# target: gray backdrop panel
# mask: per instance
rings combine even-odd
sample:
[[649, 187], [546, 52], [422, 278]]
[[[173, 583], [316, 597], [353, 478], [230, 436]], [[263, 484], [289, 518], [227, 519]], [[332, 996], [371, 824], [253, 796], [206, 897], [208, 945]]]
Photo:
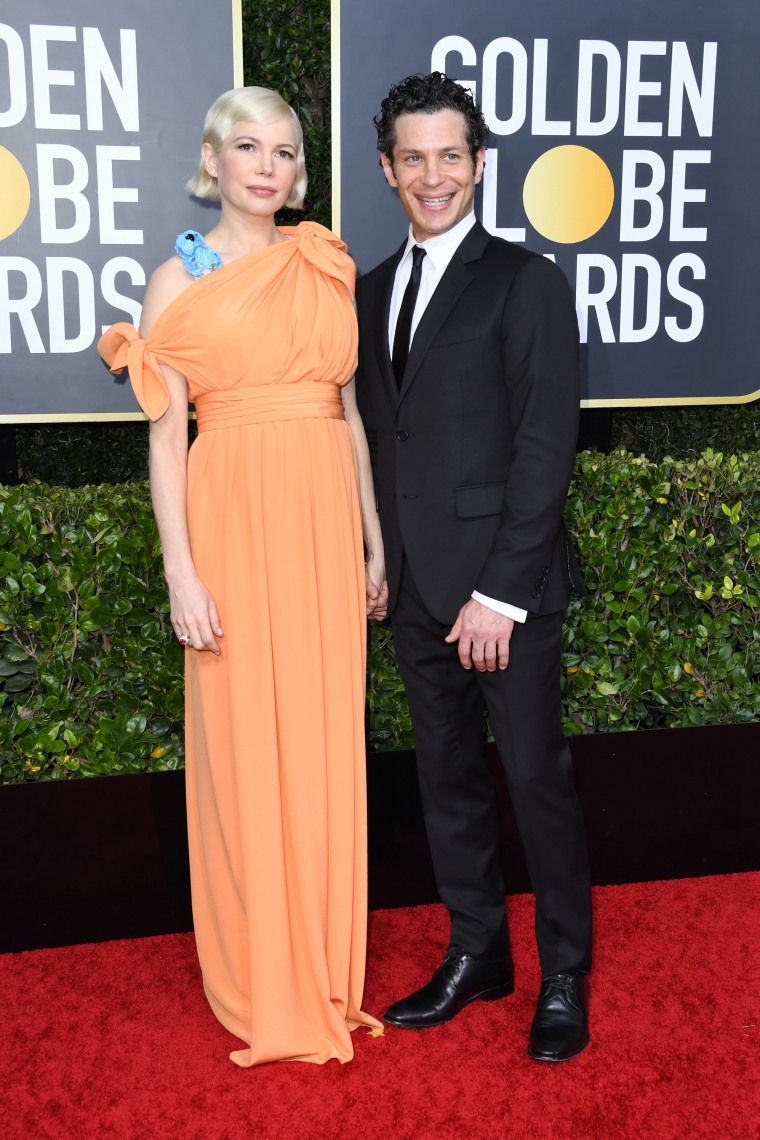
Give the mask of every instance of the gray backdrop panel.
[[[615, 343], [605, 343], [592, 313], [583, 358], [583, 399], [593, 404], [749, 399], [760, 391], [760, 355], [755, 327], [760, 284], [758, 192], [760, 120], [756, 66], [760, 45], [760, 6], [753, 0], [725, 0], [719, 5], [689, 0], [638, 0], [635, 5], [609, 0], [531, 0], [530, 4], [510, 0], [495, 6], [491, 0], [426, 0], [410, 5], [404, 0], [343, 0], [340, 6], [340, 228], [362, 272], [388, 256], [405, 237], [406, 222], [395, 193], [386, 186], [378, 164], [372, 120], [391, 84], [414, 72], [429, 72], [434, 47], [444, 36], [464, 36], [475, 49], [476, 65], [465, 66], [456, 51], [448, 56], [446, 70], [454, 78], [482, 84], [484, 51], [497, 37], [512, 37], [522, 43], [528, 56], [527, 117], [524, 127], [510, 135], [493, 135], [489, 145], [498, 151], [497, 226], [525, 226], [525, 245], [541, 253], [554, 255], [575, 288], [578, 254], [605, 255], [615, 263], [619, 279], [623, 255], [644, 254], [654, 257], [663, 271], [657, 333], [642, 342], [620, 343], [620, 285], [608, 304]], [[613, 176], [616, 200], [607, 223], [585, 242], [553, 244], [529, 225], [522, 206], [522, 182], [537, 156], [565, 143], [588, 147], [603, 159]], [[575, 134], [579, 44], [581, 40], [600, 39], [615, 45], [622, 60], [620, 112], [615, 128], [599, 137]], [[620, 184], [624, 150], [655, 151], [666, 165], [664, 231], [650, 241], [620, 241]], [[687, 99], [680, 135], [668, 136], [668, 100], [673, 41], [685, 41], [697, 80], [701, 84], [704, 43], [717, 41], [713, 126], [710, 136], [700, 136]], [[673, 154], [675, 150], [710, 151], [710, 162], [688, 167], [686, 186], [705, 191], [705, 201], [685, 205], [685, 225], [707, 229], [707, 241], [668, 240], [669, 194]], [[661, 83], [659, 96], [644, 90], [639, 101], [639, 119], [665, 122], [661, 137], [624, 135], [623, 111], [629, 41], [665, 41], [665, 56], [644, 56], [638, 77], [642, 83]], [[666, 315], [687, 326], [690, 310], [666, 290], [667, 269], [675, 255], [694, 253], [705, 263], [705, 280], [692, 281], [687, 272], [682, 283], [703, 300], [704, 318], [700, 334], [686, 344], [672, 340], [663, 326]], [[546, 118], [571, 121], [570, 135], [534, 135], [530, 129], [535, 38], [548, 41]], [[496, 113], [505, 120], [512, 112], [512, 70], [509, 56], [501, 55], [496, 68]], [[646, 322], [646, 278], [640, 270], [636, 276], [634, 324]], [[602, 67], [592, 86], [592, 116], [603, 117]], [[638, 206], [635, 224], [645, 222], [647, 207]], [[637, 181], [648, 181], [643, 167]]]
[[[196, 167], [204, 115], [216, 95], [233, 86], [232, 0], [210, 5], [199, 0], [134, 0], [113, 6], [98, 0], [73, 0], [65, 9], [50, 0], [36, 0], [31, 17], [27, 0], [5, 0], [0, 20], [21, 38], [28, 105], [26, 115], [15, 125], [0, 127], [0, 145], [19, 160], [31, 183], [31, 205], [22, 226], [0, 241], [0, 271], [10, 257], [27, 259], [39, 268], [43, 280], [42, 298], [32, 312], [45, 352], [31, 352], [17, 315], [10, 314], [10, 355], [0, 355], [0, 417], [21, 420], [30, 416], [114, 414], [139, 411], [128, 381], [113, 382], [94, 348], [102, 326], [132, 318], [124, 309], [104, 301], [100, 286], [102, 268], [114, 257], [136, 260], [147, 278], [156, 265], [171, 255], [176, 234], [182, 228], [209, 229], [216, 207], [193, 200], [182, 187]], [[42, 244], [40, 213], [52, 209], [49, 199], [41, 203], [37, 174], [37, 145], [65, 145], [77, 149], [88, 166], [88, 182], [83, 191], [91, 211], [90, 230], [79, 242]], [[98, 28], [119, 79], [122, 75], [120, 29], [135, 29], [139, 108], [138, 128], [126, 130], [107, 91], [103, 94], [103, 129], [88, 129], [83, 57], [83, 28]], [[77, 352], [49, 352], [47, 258], [71, 257], [87, 264], [94, 276], [95, 320], [92, 339]], [[74, 29], [75, 40], [51, 39], [47, 50], [48, 70], [72, 72], [74, 84], [50, 83], [50, 109], [56, 114], [81, 115], [81, 130], [43, 129], [36, 125], [30, 24], [49, 24]], [[140, 147], [139, 159], [114, 162], [115, 186], [137, 189], [138, 201], [116, 203], [114, 214], [117, 229], [143, 229], [143, 244], [100, 243], [95, 148], [99, 146]], [[74, 273], [63, 273], [64, 325], [68, 339], [75, 338], [80, 328], [79, 296]], [[10, 53], [0, 38], [0, 115], [13, 106], [10, 84], [19, 78], [17, 65], [11, 76]], [[117, 290], [139, 305], [144, 290], [123, 272], [116, 279]], [[75, 221], [72, 203], [59, 199], [54, 211], [58, 227], [67, 228]], [[11, 301], [26, 292], [24, 275], [16, 271], [8, 274]], [[71, 165], [60, 161], [55, 165], [57, 183], [71, 181]]]

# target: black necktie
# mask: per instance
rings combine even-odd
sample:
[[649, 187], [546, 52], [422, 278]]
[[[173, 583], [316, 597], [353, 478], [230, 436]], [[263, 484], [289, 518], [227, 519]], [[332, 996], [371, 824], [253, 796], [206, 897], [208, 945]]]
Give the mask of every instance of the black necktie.
[[422, 262], [425, 255], [425, 249], [416, 244], [412, 249], [413, 263], [410, 278], [405, 291], [399, 311], [394, 337], [392, 357], [392, 363], [394, 372], [399, 388], [401, 387], [408, 356], [411, 338], [412, 321], [421, 279], [422, 269]]

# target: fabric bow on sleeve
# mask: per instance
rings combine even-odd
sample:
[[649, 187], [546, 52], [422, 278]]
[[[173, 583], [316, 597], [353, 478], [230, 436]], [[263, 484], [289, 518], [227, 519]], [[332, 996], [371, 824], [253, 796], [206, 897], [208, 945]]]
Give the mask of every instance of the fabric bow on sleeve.
[[113, 324], [101, 337], [97, 346], [99, 353], [109, 366], [111, 373], [119, 374], [126, 366], [135, 395], [142, 409], [150, 420], [157, 420], [164, 414], [170, 403], [169, 392], [157, 357], [133, 325], [125, 322]]

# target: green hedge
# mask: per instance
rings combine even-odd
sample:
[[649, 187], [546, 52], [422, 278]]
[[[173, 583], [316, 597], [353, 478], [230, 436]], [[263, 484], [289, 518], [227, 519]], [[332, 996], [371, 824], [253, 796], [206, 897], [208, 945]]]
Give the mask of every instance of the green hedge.
[[277, 90], [299, 115], [305, 136], [309, 182], [304, 212], [284, 211], [283, 222], [305, 217], [329, 226], [331, 218], [330, 64], [330, 0], [245, 0], [242, 7], [243, 31], [244, 79], [247, 85], [265, 86]]
[[[605, 457], [585, 453], [579, 460], [567, 517], [585, 561], [591, 596], [569, 608], [565, 631], [565, 726], [568, 733], [760, 719], [758, 663], [758, 487], [760, 402], [751, 405], [615, 411], [612, 417], [612, 443], [647, 452], [651, 463], [621, 452]], [[37, 484], [0, 491], [0, 780], [12, 781], [176, 767], [182, 764], [182, 656], [168, 625], [158, 546], [144, 482], [111, 488], [81, 484], [141, 478], [146, 471], [147, 429], [143, 423], [21, 426], [16, 429], [20, 477], [80, 488], [74, 491]], [[306, 216], [330, 224], [329, 0], [242, 0], [245, 82], [273, 86], [296, 108], [304, 125], [310, 183]], [[411, 728], [386, 626], [373, 626], [370, 656], [370, 743], [375, 749], [411, 744]], [[708, 453], [698, 462], [693, 453], [707, 446], [749, 452], [736, 460]]]
[[[566, 732], [575, 733], [760, 720], [760, 451], [727, 457], [707, 450], [700, 459], [655, 464], [620, 450], [608, 456], [588, 452], [579, 456], [567, 512], [584, 562], [590, 596], [572, 603], [566, 620], [563, 665]], [[145, 483], [66, 489], [37, 484], [0, 490], [0, 781], [5, 782], [175, 768], [182, 764], [182, 655], [169, 626], [158, 542]], [[370, 748], [411, 746], [411, 727], [387, 626], [373, 626], [369, 666]]]
[[0, 776], [2, 782], [175, 768], [182, 765], [182, 654], [169, 625], [159, 546], [145, 483], [111, 487], [88, 487], [72, 490], [40, 484], [0, 489]]
[[707, 449], [699, 459], [657, 464], [619, 452], [607, 457], [584, 454], [579, 458], [567, 514], [576, 532], [591, 596], [588, 602], [573, 602], [567, 618], [564, 659], [568, 732], [686, 726], [760, 719], [760, 451], [729, 457]]

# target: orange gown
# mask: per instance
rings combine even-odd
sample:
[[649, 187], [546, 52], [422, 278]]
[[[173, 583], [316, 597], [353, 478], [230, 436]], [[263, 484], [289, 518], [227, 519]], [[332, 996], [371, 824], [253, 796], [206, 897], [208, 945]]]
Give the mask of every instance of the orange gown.
[[356, 459], [351, 432], [344, 418], [340, 387], [351, 379], [356, 364], [357, 334], [352, 300], [356, 271], [342, 242], [320, 225], [306, 223], [279, 231], [292, 238], [238, 259], [192, 282], [163, 312], [144, 340], [130, 324], [115, 324], [97, 346], [115, 373], [127, 365], [136, 397], [151, 420], [161, 417], [170, 400], [160, 364], [170, 365], [186, 378], [197, 413], [199, 434], [188, 455], [187, 517], [194, 566], [217, 603], [223, 631], [221, 656], [186, 650], [186, 765], [188, 824], [194, 924], [206, 995], [219, 1021], [248, 1046], [230, 1056], [241, 1067], [277, 1060], [351, 1060], [351, 1029], [380, 1024], [361, 1011], [366, 951], [366, 832], [364, 723], [366, 630], [363, 552]]

